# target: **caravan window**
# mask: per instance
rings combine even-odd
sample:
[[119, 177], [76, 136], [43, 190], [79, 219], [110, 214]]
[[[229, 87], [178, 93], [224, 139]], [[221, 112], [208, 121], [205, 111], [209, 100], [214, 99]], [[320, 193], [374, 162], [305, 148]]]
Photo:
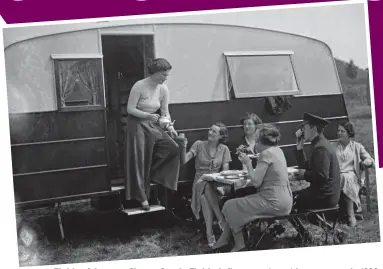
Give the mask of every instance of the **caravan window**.
[[55, 81], [57, 96], [58, 110], [63, 111], [84, 110], [99, 109], [103, 107], [103, 85], [102, 60], [101, 56], [92, 56], [86, 55], [82, 56], [58, 55], [52, 55], [54, 65]]
[[272, 96], [285, 95], [295, 95], [300, 93], [297, 83], [292, 61], [291, 56], [294, 52], [288, 52], [282, 51], [280, 52], [228, 52], [224, 53], [226, 58], [227, 66], [228, 89], [231, 97], [238, 98]]

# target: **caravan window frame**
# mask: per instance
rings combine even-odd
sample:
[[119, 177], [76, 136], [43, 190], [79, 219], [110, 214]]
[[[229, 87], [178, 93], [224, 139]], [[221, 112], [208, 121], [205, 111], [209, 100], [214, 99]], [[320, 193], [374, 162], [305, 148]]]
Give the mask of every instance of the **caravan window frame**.
[[[54, 77], [54, 83], [56, 90], [57, 110], [61, 112], [82, 111], [100, 110], [104, 110], [106, 102], [105, 97], [105, 89], [103, 59], [103, 54], [53, 54], [51, 55]], [[58, 71], [58, 63], [61, 61], [77, 61], [80, 60], [88, 60], [97, 62], [97, 73], [99, 73], [98, 80], [99, 89], [97, 95], [98, 93], [99, 102], [96, 104], [79, 105], [67, 106], [63, 106], [62, 102], [61, 93], [61, 88]]]
[[[300, 89], [298, 80], [292, 57], [294, 53], [293, 51], [228, 51], [223, 53], [225, 58], [226, 76], [226, 82], [227, 92], [230, 99], [260, 97], [283, 96], [297, 96], [302, 95], [302, 91]], [[229, 57], [247, 57], [268, 56], [284, 56], [288, 57], [291, 68], [292, 81], [295, 85], [294, 90], [284, 91], [279, 91], [247, 92], [236, 92], [235, 87], [230, 69]]]

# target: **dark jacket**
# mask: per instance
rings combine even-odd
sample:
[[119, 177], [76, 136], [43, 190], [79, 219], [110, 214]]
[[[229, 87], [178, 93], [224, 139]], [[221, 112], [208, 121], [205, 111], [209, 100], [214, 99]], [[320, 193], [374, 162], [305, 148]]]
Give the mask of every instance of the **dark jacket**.
[[[235, 144], [233, 143], [229, 145], [229, 148], [231, 152], [232, 161], [230, 164], [230, 169], [235, 170], [242, 170], [243, 166], [242, 167], [242, 162], [238, 159], [238, 155], [234, 154], [236, 153], [236, 150], [239, 146], [244, 145], [247, 147], [249, 146], [245, 138], [245, 136], [243, 136], [239, 144]], [[257, 163], [257, 159], [253, 158], [255, 159], [251, 159], [252, 161], [253, 168], [255, 168]]]
[[312, 155], [309, 161], [307, 160], [303, 150], [296, 150], [296, 158], [300, 169], [305, 169], [304, 179], [310, 183], [309, 189], [313, 199], [316, 200], [325, 200], [331, 204], [337, 204], [339, 201], [341, 191], [340, 180], [340, 172], [338, 160], [334, 149], [329, 142], [323, 135], [318, 135], [311, 143], [312, 147]]

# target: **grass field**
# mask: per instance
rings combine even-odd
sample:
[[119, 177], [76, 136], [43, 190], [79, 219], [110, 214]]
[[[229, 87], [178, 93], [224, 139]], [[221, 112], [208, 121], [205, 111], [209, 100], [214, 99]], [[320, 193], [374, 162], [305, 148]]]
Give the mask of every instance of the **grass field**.
[[[129, 217], [117, 212], [97, 212], [89, 205], [81, 204], [63, 208], [63, 221], [67, 239], [61, 242], [59, 229], [54, 209], [43, 209], [26, 211], [17, 215], [17, 222], [24, 220], [34, 233], [35, 239], [32, 246], [27, 250], [21, 247], [19, 248], [20, 265], [41, 265], [71, 263], [119, 260], [142, 258], [202, 254], [206, 249], [206, 240], [191, 225], [171, 221], [163, 216], [161, 212], [141, 215], [134, 217]], [[380, 241], [375, 170], [372, 170], [372, 213], [367, 213], [364, 199], [362, 203], [364, 207], [364, 220], [359, 222], [355, 228], [350, 228], [343, 224], [338, 227], [347, 232], [348, 236], [343, 244], [374, 242]], [[351, 121], [356, 125], [356, 141], [360, 141], [373, 156], [374, 153], [371, 114], [371, 108], [363, 100], [354, 98], [354, 94], [349, 93], [357, 87], [343, 87], [349, 90], [345, 93], [347, 105]], [[285, 223], [287, 229], [282, 238], [276, 241], [266, 240], [263, 248], [271, 249], [293, 247], [299, 247], [293, 239], [295, 232], [289, 224]], [[31, 253], [30, 259], [25, 260], [25, 253]], [[311, 245], [319, 245], [318, 240]]]

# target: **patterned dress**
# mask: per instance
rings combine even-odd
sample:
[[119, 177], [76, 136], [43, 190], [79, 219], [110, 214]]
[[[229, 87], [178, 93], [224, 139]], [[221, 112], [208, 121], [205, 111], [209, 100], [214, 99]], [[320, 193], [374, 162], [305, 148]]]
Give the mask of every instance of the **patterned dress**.
[[342, 192], [350, 199], [355, 203], [357, 213], [362, 211], [361, 202], [359, 198], [359, 192], [360, 188], [363, 183], [364, 176], [363, 171], [360, 170], [360, 163], [366, 159], [370, 159], [373, 160], [362, 145], [354, 141], [350, 141], [350, 143], [344, 148], [339, 142], [333, 143], [340, 167], [341, 185]]
[[194, 143], [189, 151], [192, 153], [195, 158], [195, 168], [196, 172], [193, 184], [192, 197], [191, 207], [196, 219], [200, 219], [200, 215], [199, 215], [201, 208], [200, 198], [204, 191], [205, 187], [208, 182], [200, 179], [205, 174], [216, 173], [220, 171], [223, 165], [223, 164], [231, 162], [230, 152], [227, 146], [219, 143], [215, 156], [210, 156], [207, 148], [208, 142], [199, 140]]

